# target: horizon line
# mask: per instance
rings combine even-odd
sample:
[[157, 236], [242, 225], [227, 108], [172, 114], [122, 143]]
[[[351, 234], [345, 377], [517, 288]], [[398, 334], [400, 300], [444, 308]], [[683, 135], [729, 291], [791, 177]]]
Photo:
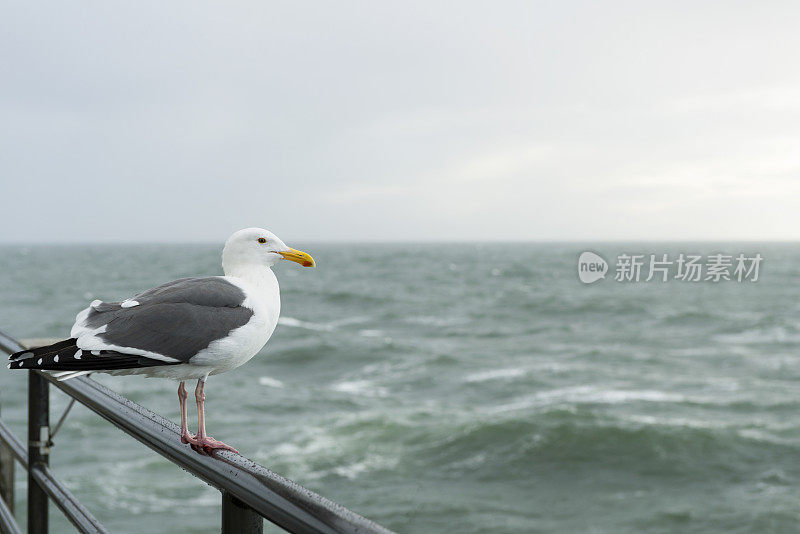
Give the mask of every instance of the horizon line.
[[[575, 238], [505, 238], [465, 239], [461, 238], [416, 240], [398, 239], [304, 239], [300, 238], [291, 240], [296, 243], [305, 243], [318, 245], [337, 244], [490, 244], [494, 243], [521, 244], [600, 244], [641, 243], [744, 243], [785, 244], [800, 243], [800, 238], [759, 239], [755, 238], [693, 238], [689, 239], [673, 238], [613, 238], [609, 239]], [[0, 246], [64, 246], [87, 245], [207, 245], [222, 246], [225, 241], [187, 240], [99, 240], [55, 241], [48, 242], [36, 241], [0, 241]]]

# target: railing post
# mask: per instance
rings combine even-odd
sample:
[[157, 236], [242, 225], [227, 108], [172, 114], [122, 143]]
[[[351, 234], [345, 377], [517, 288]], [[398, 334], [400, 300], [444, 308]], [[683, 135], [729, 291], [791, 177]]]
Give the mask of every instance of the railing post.
[[263, 530], [263, 518], [256, 512], [227, 492], [223, 490], [222, 495], [222, 534], [262, 534]]
[[10, 449], [0, 442], [0, 497], [6, 504], [8, 509], [13, 513], [15, 500], [14, 485], [14, 476], [15, 460]]
[[48, 534], [48, 499], [46, 494], [34, 479], [32, 475], [34, 468], [37, 464], [49, 465], [49, 384], [37, 371], [29, 371], [28, 412], [28, 456], [29, 460], [28, 481], [28, 534]]

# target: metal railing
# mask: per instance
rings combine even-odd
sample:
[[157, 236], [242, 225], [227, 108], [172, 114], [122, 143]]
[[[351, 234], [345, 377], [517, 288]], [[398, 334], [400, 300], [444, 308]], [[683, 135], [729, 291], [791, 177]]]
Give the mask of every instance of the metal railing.
[[[264, 518], [290, 532], [305, 533], [333, 533], [392, 534], [389, 530], [233, 452], [217, 450], [210, 455], [200, 455], [181, 443], [179, 429], [177, 425], [88, 378], [80, 377], [60, 382], [43, 372], [29, 370], [28, 408], [28, 450], [0, 419], [0, 532], [14, 534], [21, 532], [14, 518], [14, 460], [28, 471], [28, 533], [43, 534], [48, 531], [48, 499], [52, 500], [81, 533], [103, 533], [108, 532], [98, 521], [55, 477], [49, 466], [50, 429], [49, 418], [49, 384], [53, 385], [131, 436], [190, 473], [220, 490], [222, 503], [221, 533], [262, 533]], [[0, 332], [0, 349], [10, 354], [25, 349], [18, 341]]]

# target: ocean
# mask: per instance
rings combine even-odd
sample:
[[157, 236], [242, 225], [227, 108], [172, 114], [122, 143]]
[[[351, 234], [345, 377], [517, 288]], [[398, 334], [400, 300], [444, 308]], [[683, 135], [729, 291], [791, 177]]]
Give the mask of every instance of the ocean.
[[[313, 255], [319, 267], [307, 270], [285, 261], [275, 269], [282, 288], [282, 319], [267, 347], [244, 367], [210, 379], [206, 389], [209, 432], [265, 466], [400, 533], [672, 533], [799, 532], [800, 521], [800, 245], [786, 243], [293, 244]], [[178, 277], [221, 274], [219, 245], [35, 245], [0, 246], [0, 329], [17, 338], [66, 337], [77, 312], [95, 298], [113, 301]], [[56, 437], [51, 459], [54, 472], [112, 532], [219, 532], [220, 493], [176, 467], [81, 406], [77, 405]], [[685, 281], [681, 280], [615, 281], [613, 264], [620, 254], [719, 254], [762, 255], [758, 281]], [[179, 418], [174, 381], [94, 375], [94, 379], [175, 422]], [[0, 411], [19, 437], [25, 436], [27, 376], [0, 367]], [[585, 249], [596, 252], [611, 264], [607, 277], [587, 286], [578, 279], [577, 258]], [[55, 507], [51, 508], [51, 529], [57, 533], [74, 532]], [[51, 418], [62, 413], [68, 398], [53, 389]], [[18, 468], [18, 518], [24, 523], [24, 475]]]

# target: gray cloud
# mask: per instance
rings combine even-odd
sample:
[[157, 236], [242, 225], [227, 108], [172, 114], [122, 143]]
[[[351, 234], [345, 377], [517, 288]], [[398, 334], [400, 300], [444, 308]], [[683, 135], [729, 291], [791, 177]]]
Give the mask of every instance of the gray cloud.
[[0, 182], [6, 204], [0, 241], [167, 240], [219, 241], [241, 226], [264, 225], [288, 240], [571, 239], [800, 238], [800, 155], [800, 77], [795, 65], [800, 39], [794, 23], [800, 9], [794, 3], [759, 5], [751, 3], [531, 2], [314, 3], [310, 4], [157, 2], [37, 5], [12, 1], [0, 19], [0, 60], [6, 73], [0, 88]]

